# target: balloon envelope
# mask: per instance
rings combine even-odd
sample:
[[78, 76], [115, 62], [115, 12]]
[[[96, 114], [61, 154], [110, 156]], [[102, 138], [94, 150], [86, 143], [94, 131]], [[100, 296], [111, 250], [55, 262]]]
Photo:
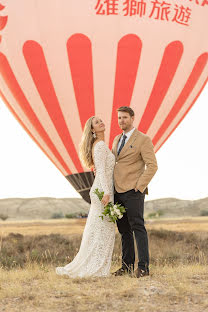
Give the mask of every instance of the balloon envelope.
[[0, 2], [0, 94], [12, 113], [31, 137], [55, 165], [85, 199], [89, 202], [89, 190], [94, 180], [92, 172], [83, 167], [78, 156], [79, 144], [85, 122], [91, 115], [97, 115], [104, 120], [106, 127], [106, 141], [111, 148], [114, 137], [120, 132], [117, 122], [117, 108], [121, 106], [131, 106], [135, 112], [135, 127], [151, 136], [156, 152], [160, 148], [182, 120], [195, 102], [207, 81], [208, 73], [208, 41], [207, 37], [208, 17], [208, 1], [171, 0], [167, 2], [143, 0], [138, 1], [100, 0], [25, 0], [19, 1], [9, 0]]

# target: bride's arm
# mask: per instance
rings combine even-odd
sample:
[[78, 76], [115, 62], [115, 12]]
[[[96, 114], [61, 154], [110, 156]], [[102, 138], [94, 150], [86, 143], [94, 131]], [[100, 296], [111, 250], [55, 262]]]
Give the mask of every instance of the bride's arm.
[[96, 170], [96, 175], [97, 179], [99, 179], [101, 186], [104, 192], [104, 201], [102, 201], [104, 204], [108, 203], [109, 199], [110, 192], [109, 188], [105, 171], [106, 161], [107, 156], [107, 152], [108, 152], [105, 144], [103, 141], [96, 143], [94, 150], [94, 163]]

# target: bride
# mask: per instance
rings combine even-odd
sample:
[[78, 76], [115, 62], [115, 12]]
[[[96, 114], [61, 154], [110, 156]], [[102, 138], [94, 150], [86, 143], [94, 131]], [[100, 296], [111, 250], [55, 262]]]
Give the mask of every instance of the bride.
[[[106, 276], [110, 275], [110, 269], [115, 237], [115, 228], [114, 223], [108, 221], [108, 217], [105, 215], [103, 221], [100, 217], [104, 207], [109, 201], [113, 202], [114, 187], [113, 184], [113, 173], [115, 162], [115, 157], [104, 142], [105, 125], [100, 118], [93, 116], [87, 120], [84, 130], [80, 146], [80, 157], [85, 167], [91, 168], [94, 166], [96, 170], [96, 176], [90, 191], [91, 204], [86, 224], [84, 230], [79, 251], [73, 260], [73, 261], [63, 267], [57, 267], [55, 272], [59, 275], [67, 275], [71, 277]], [[104, 191], [104, 196], [101, 203], [94, 191], [97, 187], [100, 191]]]

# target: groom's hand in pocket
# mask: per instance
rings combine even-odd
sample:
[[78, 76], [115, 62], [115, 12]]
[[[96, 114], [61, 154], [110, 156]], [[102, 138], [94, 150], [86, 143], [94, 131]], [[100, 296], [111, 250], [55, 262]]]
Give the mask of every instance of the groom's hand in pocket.
[[96, 176], [96, 169], [93, 165], [92, 169], [95, 176]]

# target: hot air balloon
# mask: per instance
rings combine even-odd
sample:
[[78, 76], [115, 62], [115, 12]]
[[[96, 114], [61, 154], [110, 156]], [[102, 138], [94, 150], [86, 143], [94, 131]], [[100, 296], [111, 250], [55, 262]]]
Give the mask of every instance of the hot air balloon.
[[78, 156], [79, 144], [85, 122], [92, 115], [100, 116], [106, 123], [106, 140], [111, 148], [114, 136], [120, 132], [117, 122], [117, 107], [130, 105], [135, 112], [135, 126], [141, 131], [148, 134], [151, 138], [157, 152], [183, 119], [195, 102], [207, 82], [208, 72], [208, 41], [207, 37], [208, 17], [208, 0], [172, 0], [168, 1], [154, 0], [125, 1], [117, 0], [36, 0], [6, 1], [0, 0], [0, 93], [3, 100], [17, 120], [41, 149], [76, 189], [85, 200], [89, 202], [89, 191], [94, 178], [92, 172], [83, 167]]

